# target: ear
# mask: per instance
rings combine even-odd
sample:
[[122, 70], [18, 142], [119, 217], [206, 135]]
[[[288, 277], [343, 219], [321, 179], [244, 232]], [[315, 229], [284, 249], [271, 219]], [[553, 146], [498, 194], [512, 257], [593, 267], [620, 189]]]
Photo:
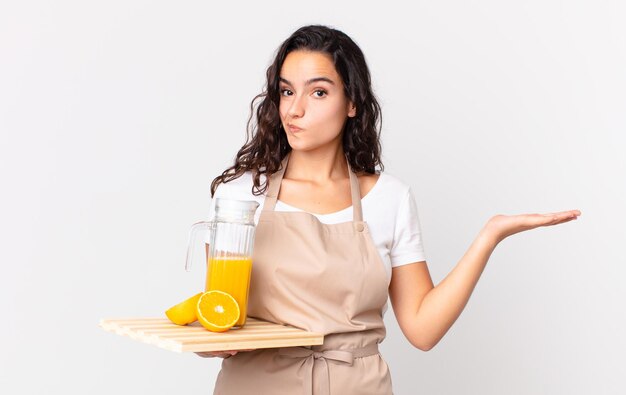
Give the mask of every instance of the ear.
[[348, 105], [348, 117], [350, 117], [351, 118], [356, 116], [356, 108], [354, 104], [350, 101]]

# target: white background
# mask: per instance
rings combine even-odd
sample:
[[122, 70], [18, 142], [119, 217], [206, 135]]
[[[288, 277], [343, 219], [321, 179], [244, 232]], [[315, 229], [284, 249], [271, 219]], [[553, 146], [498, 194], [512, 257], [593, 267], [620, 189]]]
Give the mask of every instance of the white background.
[[493, 215], [580, 209], [584, 213], [578, 221], [515, 236], [502, 243], [493, 255], [465, 311], [444, 339], [427, 354], [411, 347], [399, 330], [391, 310], [387, 313], [388, 336], [381, 349], [390, 366], [396, 394], [626, 394], [624, 362], [624, 269], [626, 85], [626, 7], [621, 0], [440, 1], [367, 5], [362, 2], [232, 2], [218, 6], [208, 1], [5, 1], [0, 7], [0, 128], [1, 310], [0, 392], [4, 394], [130, 394], [211, 393], [220, 361], [166, 351], [105, 332], [97, 326], [101, 317], [161, 316], [166, 308], [201, 289], [203, 271], [183, 272], [188, 227], [208, 214], [210, 181], [230, 164], [243, 141], [250, 100], [263, 88], [265, 72], [278, 45], [304, 23], [333, 25], [351, 36], [365, 52], [383, 109], [383, 141], [385, 170], [412, 185], [418, 202], [429, 265], [436, 284], [454, 267], [486, 220]]

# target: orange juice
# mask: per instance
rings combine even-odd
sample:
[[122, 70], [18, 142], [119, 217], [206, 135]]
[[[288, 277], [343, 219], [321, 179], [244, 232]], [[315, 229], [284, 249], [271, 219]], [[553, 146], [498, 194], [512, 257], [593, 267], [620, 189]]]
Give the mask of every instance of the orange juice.
[[206, 284], [206, 291], [219, 290], [230, 294], [238, 303], [240, 310], [240, 319], [236, 322], [235, 327], [242, 327], [246, 320], [248, 296], [252, 266], [252, 259], [248, 257], [213, 257], [208, 259], [208, 264]]

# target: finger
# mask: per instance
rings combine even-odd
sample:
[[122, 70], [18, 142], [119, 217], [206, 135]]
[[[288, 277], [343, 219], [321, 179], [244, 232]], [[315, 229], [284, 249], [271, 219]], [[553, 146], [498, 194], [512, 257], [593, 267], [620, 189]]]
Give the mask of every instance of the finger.
[[543, 215], [542, 225], [546, 226], [555, 225], [571, 221], [577, 219], [578, 217], [577, 213], [573, 211], [569, 211], [567, 212], [563, 212]]
[[214, 357], [213, 353], [207, 352], [195, 352], [195, 354], [203, 358], [209, 358]]
[[581, 212], [578, 210], [567, 210], [569, 211], [565, 211], [550, 213], [541, 214], [542, 216], [547, 217], [559, 217], [557, 218], [566, 217], [564, 218], [573, 217], [577, 217], [581, 215]]
[[573, 211], [568, 211], [549, 213], [542, 214], [538, 215], [540, 217], [551, 220], [558, 220], [566, 218], [573, 218], [578, 216], [579, 212], [572, 210]]
[[577, 220], [579, 218], [577, 217], [569, 217], [564, 219], [563, 219], [554, 224], [555, 225]]
[[218, 357], [225, 358], [236, 355], [239, 352], [247, 352], [257, 350], [255, 349], [242, 349], [240, 350], [226, 350], [219, 352], [195, 352], [195, 354], [204, 358]]
[[225, 358], [229, 357], [232, 355], [230, 353], [220, 352], [194, 352], [199, 356], [205, 358], [212, 358], [216, 357]]

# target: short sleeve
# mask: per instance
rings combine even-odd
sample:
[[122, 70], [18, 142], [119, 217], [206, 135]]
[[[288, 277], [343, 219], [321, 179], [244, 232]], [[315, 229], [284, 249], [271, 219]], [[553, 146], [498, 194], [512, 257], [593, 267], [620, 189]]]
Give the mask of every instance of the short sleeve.
[[209, 220], [213, 220], [215, 215], [215, 210], [216, 200], [217, 198], [226, 197], [224, 196], [225, 190], [225, 185], [224, 183], [220, 183], [217, 187], [213, 196], [211, 197], [210, 195], [209, 213], [208, 218]]
[[391, 267], [395, 267], [426, 260], [423, 245], [421, 230], [416, 202], [412, 192], [409, 187], [398, 208], [394, 230], [394, 234], [390, 254]]
[[[248, 199], [242, 184], [242, 178], [246, 177], [241, 177], [234, 180], [227, 182], [222, 182], [217, 185], [215, 192], [213, 196], [210, 201], [209, 212], [209, 220], [213, 220], [215, 215], [215, 209], [217, 198], [232, 199], [246, 200]], [[242, 191], [244, 192], [242, 196]]]
[[252, 192], [253, 180], [250, 172], [246, 172], [238, 178], [226, 182], [220, 183], [217, 187], [214, 195], [210, 203], [208, 220], [214, 220], [216, 200], [220, 198], [253, 201], [259, 202], [259, 207], [256, 211], [255, 216], [255, 223], [258, 223], [260, 216], [261, 210], [264, 200], [264, 195], [255, 196]]

